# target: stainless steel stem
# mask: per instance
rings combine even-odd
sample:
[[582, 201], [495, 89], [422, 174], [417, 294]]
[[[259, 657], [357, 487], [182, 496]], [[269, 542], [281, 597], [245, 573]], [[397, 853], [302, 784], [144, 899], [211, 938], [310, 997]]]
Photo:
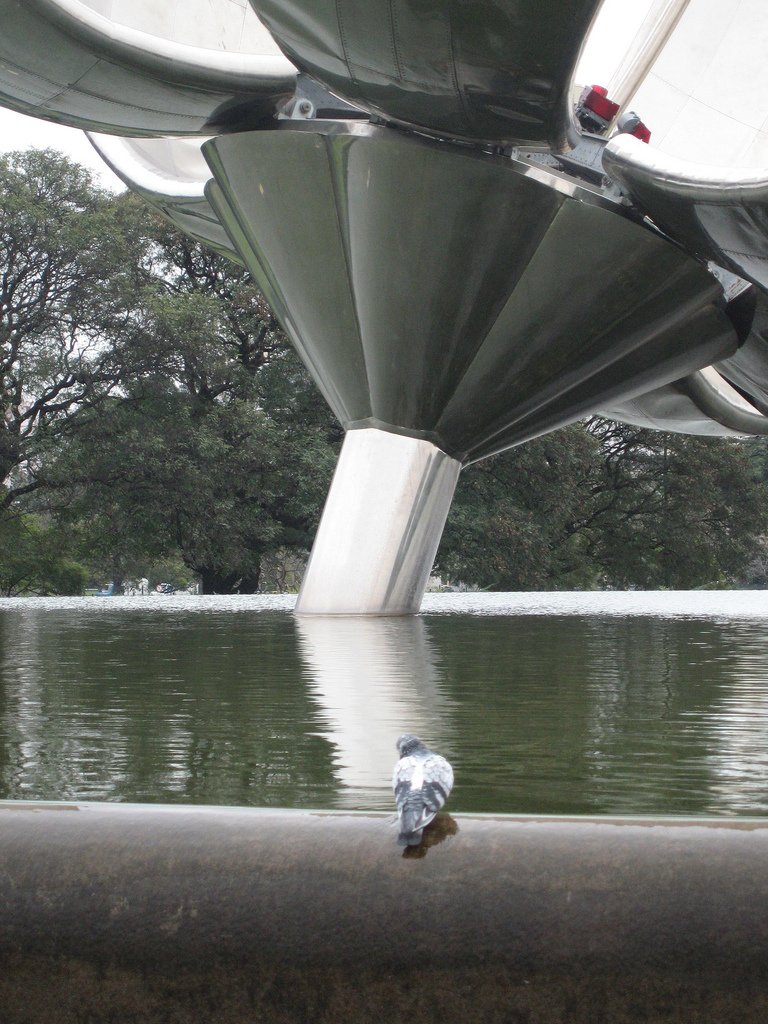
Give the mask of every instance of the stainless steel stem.
[[417, 613], [430, 572], [453, 495], [461, 464], [428, 441], [371, 428], [347, 432], [296, 607], [296, 614], [338, 614], [399, 615]]

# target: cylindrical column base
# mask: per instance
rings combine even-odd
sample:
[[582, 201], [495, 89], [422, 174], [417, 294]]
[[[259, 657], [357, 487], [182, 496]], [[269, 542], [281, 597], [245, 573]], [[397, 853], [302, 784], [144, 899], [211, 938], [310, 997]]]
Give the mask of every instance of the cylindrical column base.
[[412, 614], [418, 611], [452, 499], [461, 464], [427, 441], [370, 428], [347, 432], [296, 607], [297, 614], [368, 614], [389, 615]]

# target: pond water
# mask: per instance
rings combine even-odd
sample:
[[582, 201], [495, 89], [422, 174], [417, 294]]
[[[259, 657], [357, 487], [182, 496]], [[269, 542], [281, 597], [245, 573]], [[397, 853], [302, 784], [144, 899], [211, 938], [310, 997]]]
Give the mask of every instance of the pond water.
[[428, 595], [418, 618], [293, 618], [291, 598], [210, 598], [178, 597], [0, 600], [0, 799], [92, 800], [389, 810], [393, 806], [390, 784], [397, 734], [413, 730], [452, 760], [457, 779], [449, 807], [457, 812], [768, 815], [768, 593], [698, 592], [651, 594]]

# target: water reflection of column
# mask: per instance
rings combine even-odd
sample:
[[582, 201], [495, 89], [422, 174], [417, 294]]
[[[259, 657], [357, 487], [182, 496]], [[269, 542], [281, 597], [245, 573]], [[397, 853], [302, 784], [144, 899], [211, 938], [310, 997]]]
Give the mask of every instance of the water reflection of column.
[[722, 631], [727, 642], [717, 656], [728, 665], [730, 677], [716, 702], [712, 704], [705, 717], [705, 723], [711, 732], [712, 742], [708, 759], [713, 778], [711, 789], [713, 794], [711, 811], [722, 812], [723, 808], [734, 814], [767, 814], [768, 810], [768, 695], [765, 684], [768, 668], [762, 624], [746, 624], [740, 628], [732, 625], [728, 631]]
[[444, 696], [441, 675], [425, 623], [419, 618], [307, 617], [296, 621], [301, 653], [308, 670], [310, 693], [321, 707], [328, 724], [322, 735], [335, 746], [335, 774], [341, 786], [338, 802], [341, 807], [379, 807], [391, 804], [391, 772], [396, 759], [395, 740], [404, 731], [414, 731], [435, 747], [450, 753], [449, 700]]
[[40, 646], [39, 623], [35, 614], [27, 610], [0, 615], [0, 797], [21, 798], [28, 794], [30, 783], [28, 767], [37, 763], [44, 744], [46, 723], [43, 708], [42, 680], [40, 669]]

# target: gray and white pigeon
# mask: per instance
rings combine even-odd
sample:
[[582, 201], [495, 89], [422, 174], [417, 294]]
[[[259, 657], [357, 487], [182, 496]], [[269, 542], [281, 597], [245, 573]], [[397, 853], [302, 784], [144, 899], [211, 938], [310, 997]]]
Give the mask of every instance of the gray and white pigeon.
[[394, 769], [392, 784], [395, 795], [399, 827], [398, 844], [404, 846], [416, 846], [421, 842], [423, 829], [432, 821], [445, 802], [453, 786], [454, 777], [451, 765], [445, 758], [431, 750], [414, 734], [404, 734], [399, 737], [396, 744], [400, 757]]

